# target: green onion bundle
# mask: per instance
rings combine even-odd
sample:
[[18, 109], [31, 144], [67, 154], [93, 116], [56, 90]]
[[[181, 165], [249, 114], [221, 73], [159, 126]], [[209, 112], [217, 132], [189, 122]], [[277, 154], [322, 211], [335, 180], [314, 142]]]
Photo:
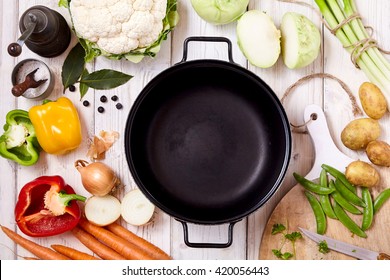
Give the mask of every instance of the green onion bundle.
[[352, 58], [356, 66], [360, 68], [366, 75], [369, 80], [377, 85], [383, 92], [386, 98], [388, 104], [390, 104], [390, 64], [383, 55], [379, 49], [376, 43], [369, 34], [363, 24], [353, 0], [315, 0], [324, 18], [332, 32], [341, 42], [346, 50], [351, 53]]

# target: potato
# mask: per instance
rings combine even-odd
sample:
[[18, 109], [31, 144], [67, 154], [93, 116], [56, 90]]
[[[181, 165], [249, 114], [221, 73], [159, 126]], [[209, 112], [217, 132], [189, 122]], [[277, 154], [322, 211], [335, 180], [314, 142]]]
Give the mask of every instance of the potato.
[[343, 130], [341, 134], [341, 139], [343, 144], [347, 147], [353, 150], [365, 149], [368, 144], [372, 141], [376, 140], [380, 136], [381, 132], [380, 126], [378, 121], [370, 118], [359, 118], [361, 119], [356, 119], [350, 122]]
[[385, 98], [382, 92], [375, 84], [368, 82], [364, 82], [359, 89], [359, 97], [364, 111], [369, 117], [377, 120], [383, 117], [387, 110], [387, 103]]
[[390, 167], [390, 145], [387, 143], [383, 141], [376, 140], [369, 143], [366, 148], [366, 153], [369, 159], [372, 163], [376, 165]]
[[348, 181], [352, 184], [356, 186], [368, 187], [372, 187], [377, 186], [380, 180], [380, 176], [376, 169], [373, 166], [366, 162], [358, 160], [359, 161], [354, 161], [349, 164], [346, 169], [345, 174], [346, 177]]

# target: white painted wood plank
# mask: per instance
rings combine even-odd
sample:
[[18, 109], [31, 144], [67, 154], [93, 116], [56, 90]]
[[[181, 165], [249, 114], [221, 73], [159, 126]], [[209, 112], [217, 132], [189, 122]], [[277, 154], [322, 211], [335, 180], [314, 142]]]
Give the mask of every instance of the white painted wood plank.
[[[0, 102], [0, 119], [1, 127], [5, 122], [5, 115], [16, 106], [16, 101], [11, 92], [12, 85], [11, 78], [12, 66], [15, 60], [14, 58], [8, 55], [7, 50], [8, 45], [16, 39], [15, 37], [18, 31], [17, 28], [17, 17], [18, 13], [17, 4], [15, 1], [2, 1], [0, 4], [0, 10], [3, 11], [7, 9], [8, 13], [1, 12], [0, 19], [0, 32], [1, 36], [0, 47], [0, 83], [2, 86], [2, 94]], [[15, 231], [16, 227], [14, 220], [14, 205], [17, 194], [16, 185], [16, 174], [17, 164], [11, 161], [0, 157], [0, 174], [3, 178], [0, 181], [0, 224], [5, 226]], [[16, 245], [5, 236], [3, 232], [0, 232], [0, 241], [1, 245], [0, 254], [0, 259], [15, 259]], [[2, 128], [0, 133], [4, 132]]]

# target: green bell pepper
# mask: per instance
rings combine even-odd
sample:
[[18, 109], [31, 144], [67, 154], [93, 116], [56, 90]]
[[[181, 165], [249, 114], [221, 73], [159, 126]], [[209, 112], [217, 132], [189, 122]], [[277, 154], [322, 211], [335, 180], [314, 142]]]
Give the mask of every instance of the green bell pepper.
[[32, 124], [27, 111], [16, 109], [7, 113], [6, 118], [6, 124], [3, 126], [4, 132], [0, 137], [0, 156], [14, 161], [22, 165], [27, 166], [35, 164], [39, 158], [40, 147], [36, 135], [34, 127]]

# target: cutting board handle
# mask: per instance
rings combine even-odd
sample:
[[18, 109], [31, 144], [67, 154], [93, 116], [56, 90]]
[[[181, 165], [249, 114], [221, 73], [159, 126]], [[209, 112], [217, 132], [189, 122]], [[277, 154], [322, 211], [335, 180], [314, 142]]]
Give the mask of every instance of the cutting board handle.
[[343, 172], [348, 164], [354, 160], [343, 153], [337, 148], [330, 133], [326, 118], [322, 108], [313, 104], [306, 107], [304, 113], [304, 118], [309, 133], [312, 139], [315, 151], [315, 161], [311, 170], [305, 177], [308, 179], [313, 180], [318, 178], [321, 171], [321, 164], [327, 164]]

